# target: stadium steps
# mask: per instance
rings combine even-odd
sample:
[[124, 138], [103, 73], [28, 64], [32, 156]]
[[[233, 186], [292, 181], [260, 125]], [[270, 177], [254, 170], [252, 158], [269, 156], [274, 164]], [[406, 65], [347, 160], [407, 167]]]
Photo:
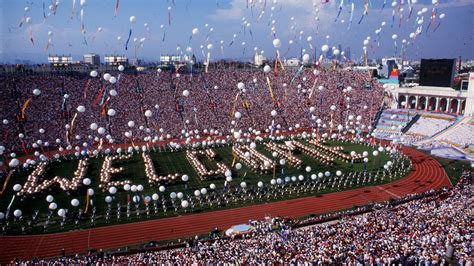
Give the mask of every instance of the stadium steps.
[[[385, 109], [381, 114], [379, 118], [375, 127], [376, 131], [381, 131], [381, 133], [375, 132], [375, 136], [378, 138], [391, 140], [392, 138], [390, 135], [398, 136], [402, 134], [401, 130], [405, 128], [408, 124], [412, 123], [413, 119], [417, 114], [408, 110], [402, 109]], [[392, 118], [393, 115], [396, 115], [396, 117]], [[395, 128], [393, 129], [393, 125]]]
[[444, 129], [425, 139], [419, 141], [414, 144], [419, 145], [429, 142], [430, 142], [434, 140], [440, 140], [443, 135], [447, 132], [454, 129], [455, 128], [462, 123], [469, 122], [471, 118], [469, 117], [465, 117], [463, 118], [459, 117], [453, 124]]
[[438, 140], [442, 139], [442, 136], [446, 134], [448, 132], [455, 129], [459, 126], [463, 124], [468, 123], [471, 119], [471, 117], [465, 117], [461, 118], [458, 118], [456, 122], [454, 123], [449, 127], [443, 130], [432, 136], [433, 139], [437, 139]]

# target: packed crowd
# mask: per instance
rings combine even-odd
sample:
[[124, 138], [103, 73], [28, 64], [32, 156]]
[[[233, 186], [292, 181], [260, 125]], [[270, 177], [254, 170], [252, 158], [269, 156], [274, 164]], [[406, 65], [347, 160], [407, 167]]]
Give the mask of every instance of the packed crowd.
[[[118, 256], [103, 254], [87, 256], [64, 257], [59, 259], [34, 261], [47, 264], [62, 263], [74, 264], [83, 263], [142, 264], [155, 263], [189, 264], [196, 263], [234, 263], [239, 264], [290, 263], [339, 264], [346, 263], [352, 265], [358, 264], [381, 265], [447, 265], [451, 263], [461, 265], [472, 265], [472, 253], [471, 210], [474, 202], [471, 172], [465, 172], [456, 186], [435, 192], [429, 192], [421, 196], [409, 195], [404, 203], [394, 206], [390, 204], [380, 204], [370, 212], [360, 215], [352, 215], [344, 216], [336, 221], [298, 229], [280, 226], [275, 231], [274, 220], [256, 225], [259, 229], [238, 239], [227, 238], [193, 243], [183, 248]], [[16, 262], [22, 264], [27, 262]]]
[[[245, 130], [251, 129], [263, 132], [271, 127], [285, 129], [300, 127], [317, 127], [318, 118], [321, 126], [328, 127], [332, 118], [334, 127], [350, 123], [355, 125], [356, 121], [348, 121], [348, 117], [362, 116], [356, 123], [368, 128], [383, 100], [383, 88], [371, 79], [367, 72], [320, 70], [315, 81], [313, 70], [308, 69], [299, 74], [292, 70], [275, 75], [261, 71], [240, 71], [216, 70], [209, 73], [182, 74], [163, 71], [134, 74], [119, 72], [111, 73], [118, 80], [113, 84], [99, 77], [49, 75], [45, 76], [29, 75], [0, 77], [0, 82], [3, 88], [0, 92], [1, 131], [2, 135], [1, 145], [7, 147], [3, 153], [34, 148], [38, 150], [50, 146], [80, 146], [85, 147], [101, 142], [126, 142], [141, 140], [158, 140], [167, 138], [209, 134], [213, 132], [228, 134], [233, 128]], [[272, 89], [268, 89], [267, 75]], [[244, 88], [236, 87], [242, 81]], [[372, 88], [366, 89], [367, 83]]]

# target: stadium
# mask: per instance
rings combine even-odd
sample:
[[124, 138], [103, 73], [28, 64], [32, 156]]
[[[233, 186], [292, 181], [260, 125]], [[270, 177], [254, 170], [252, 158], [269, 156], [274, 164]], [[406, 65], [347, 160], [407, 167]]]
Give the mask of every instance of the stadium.
[[[450, 17], [469, 18], [474, 5], [463, 1], [395, 1], [391, 2], [297, 1], [163, 1], [152, 5], [144, 1], [75, 1], [65, 3], [54, 0], [48, 5], [42, 2], [0, 4], [12, 14], [5, 14], [3, 30], [10, 40], [2, 40], [0, 79], [1, 88], [0, 193], [0, 263], [8, 265], [107, 264], [194, 264], [451, 265], [472, 265], [472, 230], [474, 139], [474, 74], [472, 45], [445, 38], [458, 23]], [[441, 52], [433, 48], [435, 40], [454, 49]], [[468, 24], [456, 34], [469, 34]]]

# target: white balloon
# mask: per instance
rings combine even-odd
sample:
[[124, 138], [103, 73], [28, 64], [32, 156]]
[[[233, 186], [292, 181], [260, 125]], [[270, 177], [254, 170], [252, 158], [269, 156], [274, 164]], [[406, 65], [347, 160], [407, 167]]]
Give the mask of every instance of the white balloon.
[[186, 200], [182, 201], [181, 204], [182, 208], [187, 208], [189, 206], [189, 202]]
[[184, 90], [182, 93], [182, 94], [184, 97], [188, 97], [190, 93], [188, 90]]
[[304, 63], [308, 63], [310, 58], [309, 54], [304, 54], [302, 58], [302, 59]]
[[108, 115], [111, 116], [115, 116], [116, 112], [114, 109], [109, 109], [107, 112]]
[[41, 94], [41, 90], [37, 89], [35, 89], [34, 88], [33, 93], [35, 96], [39, 96]]
[[90, 76], [94, 78], [98, 76], [98, 72], [96, 70], [92, 70], [90, 73]]
[[265, 65], [263, 71], [264, 69], [264, 73], [268, 73], [271, 72], [271, 67], [269, 65]]
[[20, 191], [22, 187], [20, 184], [16, 184], [13, 186], [13, 190], [16, 192]]
[[324, 54], [325, 53], [329, 50], [329, 46], [327, 45], [322, 45], [321, 50]]
[[136, 21], [136, 17], [134, 16], [130, 16], [129, 20], [130, 22], [130, 23], [134, 24]]
[[9, 166], [12, 167], [17, 167], [19, 164], [19, 160], [15, 158], [14, 158], [9, 162]]
[[81, 105], [77, 107], [77, 111], [81, 113], [85, 112], [85, 107], [82, 105]]
[[279, 48], [281, 47], [281, 43], [280, 39], [274, 39], [273, 42], [273, 46], [278, 49]]
[[153, 113], [151, 112], [153, 111], [148, 110], [146, 111], [145, 112], [145, 116], [147, 117], [151, 117]]
[[16, 209], [13, 213], [15, 217], [21, 217], [22, 215], [22, 211], [18, 209]]
[[236, 170], [240, 170], [242, 168], [242, 164], [241, 163], [237, 163], [235, 166]]
[[77, 207], [79, 204], [79, 200], [75, 199], [72, 199], [71, 201], [71, 205], [75, 207]]
[[124, 71], [125, 67], [123, 65], [119, 65], [118, 68], [119, 71]]
[[117, 188], [112, 186], [112, 187], [109, 188], [109, 193], [111, 194], [115, 194], [117, 192]]
[[86, 178], [83, 180], [83, 184], [87, 186], [91, 184], [91, 179], [90, 178]]
[[57, 204], [53, 202], [51, 202], [48, 207], [50, 210], [56, 210], [57, 208]]
[[46, 201], [50, 203], [51, 202], [53, 202], [54, 198], [52, 195], [48, 195], [46, 198]]

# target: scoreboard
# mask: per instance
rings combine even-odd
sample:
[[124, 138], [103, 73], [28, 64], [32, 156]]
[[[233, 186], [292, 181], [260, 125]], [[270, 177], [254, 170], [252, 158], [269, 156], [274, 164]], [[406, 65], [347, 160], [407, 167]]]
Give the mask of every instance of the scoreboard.
[[419, 84], [422, 86], [447, 87], [452, 87], [454, 82], [455, 68], [456, 59], [421, 59], [420, 79]]

